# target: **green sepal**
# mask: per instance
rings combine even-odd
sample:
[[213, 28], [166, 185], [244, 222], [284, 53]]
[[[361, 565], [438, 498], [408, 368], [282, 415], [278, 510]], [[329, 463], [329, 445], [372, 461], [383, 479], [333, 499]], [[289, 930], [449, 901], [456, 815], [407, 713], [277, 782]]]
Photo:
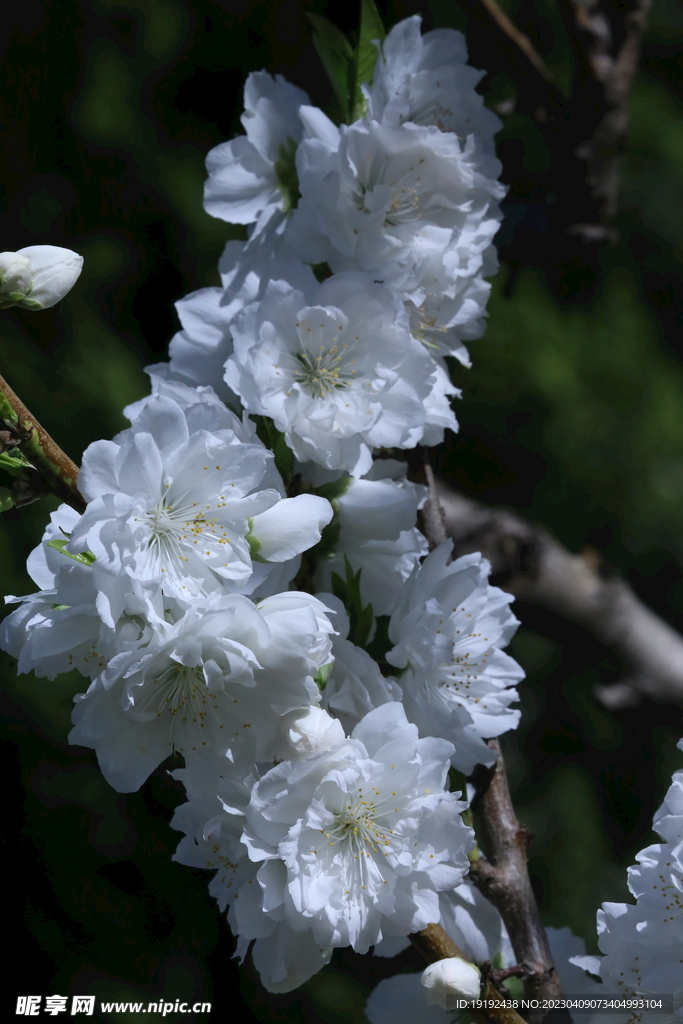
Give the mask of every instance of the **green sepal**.
[[316, 264], [310, 264], [312, 270], [318, 282], [321, 283], [332, 276], [332, 272], [327, 262], [323, 262]]
[[95, 562], [96, 557], [93, 553], [89, 551], [78, 553], [74, 553], [66, 550], [66, 546], [69, 542], [69, 538], [57, 538], [47, 542], [47, 546], [58, 550], [59, 552], [75, 561], [90, 566]]
[[349, 641], [362, 648], [366, 647], [374, 622], [374, 614], [372, 604], [363, 606], [360, 590], [361, 568], [355, 574], [348, 559], [345, 555], [345, 579], [333, 571], [331, 575], [332, 593], [344, 604], [350, 620]]
[[367, 103], [360, 87], [364, 84], [371, 84], [378, 56], [378, 52], [373, 40], [384, 42], [385, 32], [381, 18], [373, 0], [361, 0], [361, 7], [359, 40], [355, 55], [354, 98], [352, 112], [352, 122], [363, 116], [367, 113]]
[[325, 687], [334, 667], [334, 660], [322, 666], [313, 678], [321, 692], [324, 691]]
[[257, 536], [252, 533], [254, 520], [250, 516], [247, 521], [248, 523], [249, 532], [245, 535], [245, 539], [249, 546], [252, 561], [267, 564], [267, 560], [260, 555], [259, 553], [262, 547], [262, 543]]
[[33, 468], [32, 464], [17, 447], [8, 451], [0, 453], [0, 469], [4, 470], [14, 476], [19, 477], [23, 475], [24, 470]]
[[283, 198], [283, 211], [288, 213], [297, 206], [301, 196], [295, 158], [298, 143], [289, 135], [286, 142], [279, 145], [277, 153], [278, 157], [274, 165], [277, 183]]
[[326, 499], [331, 502], [334, 502], [345, 494], [353, 480], [352, 476], [343, 476], [337, 480], [313, 488], [313, 493]]
[[9, 426], [16, 427], [18, 426], [18, 417], [5, 395], [0, 392], [0, 419]]
[[307, 12], [307, 16], [314, 29], [313, 42], [333, 89], [341, 110], [343, 121], [349, 122], [354, 102], [349, 99], [355, 96], [355, 56], [354, 51], [346, 37], [336, 25], [327, 19], [315, 13]]

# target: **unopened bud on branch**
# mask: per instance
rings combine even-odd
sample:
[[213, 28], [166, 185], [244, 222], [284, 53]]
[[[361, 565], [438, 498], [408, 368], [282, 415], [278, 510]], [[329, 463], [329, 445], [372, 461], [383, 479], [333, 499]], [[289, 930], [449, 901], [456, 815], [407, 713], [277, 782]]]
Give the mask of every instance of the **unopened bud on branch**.
[[1, 252], [0, 257], [0, 309], [20, 303], [31, 289], [32, 283], [32, 274], [31, 261], [26, 257], [15, 252]]
[[68, 249], [47, 245], [25, 247], [17, 252], [0, 252], [0, 308], [16, 305], [33, 311], [49, 308], [57, 303], [71, 290], [82, 270], [83, 258], [78, 254]]
[[458, 1001], [464, 999], [474, 999], [480, 996], [481, 977], [479, 969], [474, 965], [458, 957], [451, 957], [439, 961], [428, 966], [422, 974], [421, 981], [426, 990], [426, 999], [428, 1004], [436, 1004], [448, 1011], [459, 1008]]

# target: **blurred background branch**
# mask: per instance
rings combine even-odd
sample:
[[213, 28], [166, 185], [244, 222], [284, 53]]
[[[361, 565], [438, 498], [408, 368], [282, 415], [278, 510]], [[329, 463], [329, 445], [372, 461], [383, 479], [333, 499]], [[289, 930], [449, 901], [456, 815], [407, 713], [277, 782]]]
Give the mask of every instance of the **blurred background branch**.
[[446, 529], [454, 541], [456, 554], [480, 551], [491, 561], [492, 581], [524, 603], [536, 604], [590, 631], [595, 638], [615, 653], [623, 666], [624, 677], [610, 686], [600, 685], [597, 696], [609, 707], [638, 706], [644, 697], [683, 708], [683, 637], [644, 605], [622, 577], [605, 563], [595, 549], [590, 548], [577, 555], [571, 553], [541, 526], [530, 523], [510, 510], [489, 507], [455, 492], [439, 482], [439, 497], [445, 512]]
[[576, 153], [580, 160], [585, 161], [585, 179], [592, 201], [583, 222], [574, 224], [570, 229], [588, 242], [614, 239], [614, 229], [610, 226], [618, 210], [619, 174], [620, 159], [625, 149], [629, 123], [628, 105], [641, 54], [641, 41], [653, 0], [561, 0], [561, 4], [570, 4], [574, 20], [574, 32], [570, 34], [576, 56], [578, 72], [572, 104], [578, 109], [577, 132], [583, 131], [584, 139], [577, 144]]

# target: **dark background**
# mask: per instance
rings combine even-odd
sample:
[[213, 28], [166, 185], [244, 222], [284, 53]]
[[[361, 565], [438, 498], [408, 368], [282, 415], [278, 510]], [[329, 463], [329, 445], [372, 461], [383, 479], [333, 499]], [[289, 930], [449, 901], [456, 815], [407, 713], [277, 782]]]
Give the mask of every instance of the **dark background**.
[[[207, 217], [201, 206], [206, 150], [239, 131], [242, 82], [251, 69], [282, 72], [324, 107], [331, 101], [300, 2], [191, 0], [23, 0], [4, 12], [0, 80], [2, 250], [49, 242], [75, 249], [86, 258], [82, 277], [65, 302], [46, 312], [3, 311], [0, 370], [76, 462], [86, 445], [123, 427], [122, 406], [146, 393], [143, 365], [161, 358], [177, 325], [173, 302], [195, 288], [217, 283], [216, 261], [233, 228]], [[683, 629], [683, 367], [681, 359], [683, 232], [683, 76], [680, 60], [683, 12], [675, 0], [656, 0], [631, 105], [632, 120], [617, 224], [619, 243], [594, 249], [569, 241], [561, 226], [573, 187], [540, 126], [522, 105], [507, 116], [499, 141], [509, 193], [500, 241], [503, 266], [495, 281], [487, 335], [471, 345], [474, 369], [458, 370], [460, 431], [438, 456], [440, 470], [466, 491], [493, 503], [510, 505], [549, 527], [569, 548], [596, 547], [668, 621]], [[160, 770], [140, 794], [119, 796], [104, 783], [92, 754], [66, 744], [72, 695], [84, 688], [81, 678], [63, 677], [54, 683], [22, 676], [3, 655], [4, 858], [6, 937], [18, 949], [3, 999], [12, 1015], [17, 994], [93, 994], [106, 999], [212, 1000], [217, 1020], [247, 1002], [247, 1019], [295, 1022], [361, 1021], [365, 992], [384, 974], [420, 965], [407, 954], [394, 964], [339, 952], [331, 966], [290, 997], [271, 997], [231, 960], [232, 938], [206, 891], [207, 875], [169, 862], [178, 838], [166, 824], [181, 794]], [[619, 679], [613, 656], [581, 632], [538, 610], [519, 608], [524, 623], [512, 649], [525, 668], [522, 727], [505, 743], [520, 816], [534, 831], [531, 868], [547, 924], [570, 925], [595, 950], [595, 910], [602, 900], [626, 900], [625, 867], [650, 840], [650, 819], [681, 759], [674, 744], [683, 731], [680, 711], [650, 704], [617, 712], [606, 711], [592, 695], [595, 685]], [[380, 6], [388, 26], [411, 13], [423, 13], [425, 28], [452, 26], [467, 31], [474, 65], [490, 69], [481, 89], [491, 104], [516, 96], [515, 75], [470, 4], [397, 2]], [[552, 0], [511, 0], [507, 7], [534, 42], [569, 96], [577, 69]], [[2, 516], [0, 554], [4, 593], [28, 593], [25, 557], [41, 536], [50, 500]], [[352, 31], [357, 11], [308, 0], [305, 5]]]

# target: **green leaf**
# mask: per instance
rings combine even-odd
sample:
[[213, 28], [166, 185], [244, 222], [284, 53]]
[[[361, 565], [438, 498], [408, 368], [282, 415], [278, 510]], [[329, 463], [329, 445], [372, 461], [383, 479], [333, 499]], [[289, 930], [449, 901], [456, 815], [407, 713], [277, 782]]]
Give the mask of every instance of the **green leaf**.
[[319, 688], [321, 692], [325, 689], [326, 684], [334, 668], [334, 660], [321, 667], [316, 675], [313, 677], [315, 682]]
[[462, 799], [467, 799], [466, 778], [465, 774], [459, 770], [452, 767], [448, 771], [450, 793], [461, 794]]
[[355, 82], [356, 56], [349, 42], [342, 32], [330, 20], [308, 11], [307, 16], [314, 29], [313, 42], [333, 89], [341, 109], [343, 120], [349, 122], [354, 104], [350, 99], [355, 96]]
[[92, 565], [97, 558], [92, 552], [88, 551], [80, 553], [73, 553], [65, 549], [70, 539], [66, 538], [57, 538], [47, 542], [47, 546], [55, 549], [64, 555], [79, 563], [87, 565]]
[[378, 51], [373, 41], [383, 42], [385, 35], [385, 31], [381, 18], [373, 0], [361, 0], [360, 29], [359, 40], [355, 55], [353, 103], [351, 121], [355, 120], [365, 115], [367, 108], [367, 103], [361, 91], [361, 84], [371, 84], [378, 56]]
[[290, 483], [294, 470], [294, 457], [293, 453], [287, 444], [283, 433], [278, 432], [278, 436], [273, 447], [276, 466], [286, 486]]
[[385, 33], [381, 18], [373, 0], [361, 0], [359, 40], [355, 49], [336, 25], [319, 15], [308, 12], [307, 16], [314, 28], [313, 42], [331, 83], [340, 106], [343, 120], [350, 123], [365, 115], [367, 104], [360, 87], [371, 82], [378, 55], [374, 40], [383, 41]]
[[14, 496], [11, 490], [0, 486], [0, 513], [7, 511], [13, 507], [15, 503]]
[[[381, 615], [376, 617], [376, 626], [374, 635], [371, 642], [366, 645], [366, 650], [374, 660], [380, 663], [384, 663], [387, 653], [395, 646], [389, 637], [388, 631], [390, 622], [390, 616], [386, 615]], [[389, 670], [391, 675], [396, 676], [400, 676], [400, 670], [392, 665]]]
[[331, 575], [332, 592], [344, 605], [350, 619], [349, 640], [358, 646], [364, 648], [367, 642], [374, 623], [374, 614], [372, 604], [363, 606], [360, 590], [360, 580], [362, 568], [355, 574], [347, 557], [345, 555], [345, 579], [333, 571]]
[[337, 499], [345, 494], [353, 480], [353, 477], [346, 475], [334, 481], [324, 484], [318, 486], [313, 489], [313, 493], [326, 499], [332, 503]]
[[286, 442], [284, 434], [277, 430], [272, 420], [268, 417], [257, 415], [253, 417], [255, 422], [257, 435], [264, 445], [273, 452], [276, 467], [281, 476], [286, 487], [290, 485], [294, 472], [294, 456]]
[[297, 206], [301, 195], [299, 187], [299, 183], [295, 160], [297, 144], [292, 137], [288, 136], [286, 142], [279, 145], [277, 153], [278, 157], [274, 166], [277, 183], [283, 198], [283, 212], [288, 213]]
[[332, 275], [332, 272], [329, 266], [326, 262], [315, 264], [310, 264], [312, 270], [315, 275], [317, 280], [321, 283]]

